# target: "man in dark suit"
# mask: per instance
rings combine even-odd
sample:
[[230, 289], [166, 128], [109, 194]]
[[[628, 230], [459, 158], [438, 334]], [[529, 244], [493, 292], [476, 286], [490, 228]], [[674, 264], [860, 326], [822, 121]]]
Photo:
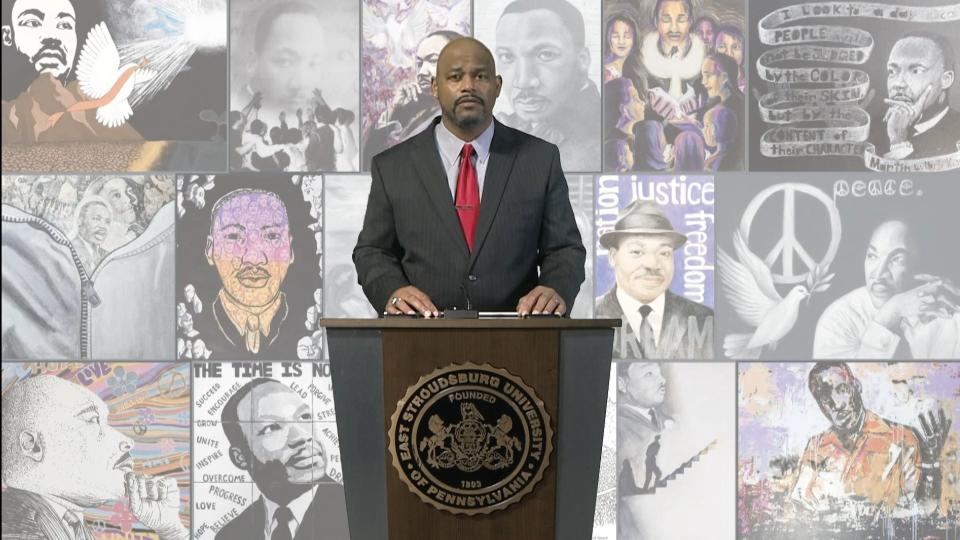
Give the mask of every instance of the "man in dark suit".
[[124, 497], [133, 517], [152, 531], [162, 540], [186, 540], [191, 536], [180, 520], [180, 492], [175, 479], [156, 477], [134, 472], [133, 441], [108, 423], [109, 409], [102, 399], [84, 386], [52, 375], [38, 375], [18, 382], [5, 390], [2, 401], [2, 477], [6, 488], [2, 493], [2, 539], [93, 540], [94, 536], [85, 523], [84, 511]]
[[437, 317], [439, 308], [464, 307], [470, 302], [478, 310], [516, 310], [521, 313], [568, 313], [584, 278], [585, 252], [569, 200], [557, 146], [498, 123], [491, 114], [502, 84], [491, 53], [483, 44], [469, 37], [452, 41], [442, 50], [432, 87], [443, 114], [421, 133], [372, 159], [372, 183], [363, 227], [353, 254], [360, 284], [375, 310]]
[[262, 495], [217, 533], [216, 540], [303, 540], [316, 538], [349, 540], [349, 536], [343, 487], [329, 479], [326, 473], [327, 455], [319, 440], [313, 436], [317, 431], [310, 406], [287, 386], [273, 379], [259, 378], [250, 381], [231, 396], [221, 412], [222, 427], [230, 443], [229, 456], [235, 466], [248, 472]]
[[600, 235], [600, 244], [609, 250], [609, 261], [615, 272], [616, 283], [596, 304], [596, 317], [623, 318], [624, 326], [616, 331], [614, 343], [614, 356], [618, 358], [681, 359], [712, 359], [713, 309], [674, 294], [668, 290], [674, 275], [674, 251], [686, 242], [687, 237], [677, 231], [658, 205], [652, 201], [636, 200], [622, 210], [613, 230]]
[[887, 86], [889, 97], [883, 101], [889, 106], [883, 118], [890, 144], [886, 157], [892, 159], [922, 159], [957, 153], [960, 142], [960, 112], [950, 107], [948, 94], [956, 79], [955, 69], [955, 55], [949, 40], [942, 36], [926, 32], [915, 32], [902, 37], [893, 46], [887, 64]]

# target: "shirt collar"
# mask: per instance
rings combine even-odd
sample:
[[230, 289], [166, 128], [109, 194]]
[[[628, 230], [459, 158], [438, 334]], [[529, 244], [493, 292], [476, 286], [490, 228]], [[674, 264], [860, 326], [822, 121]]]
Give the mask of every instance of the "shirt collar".
[[651, 416], [651, 412], [654, 411], [654, 408], [645, 408], [626, 403], [623, 403], [622, 405], [640, 414], [648, 420], [652, 421]]
[[260, 332], [265, 336], [269, 336], [272, 321], [274, 316], [281, 307], [284, 296], [284, 292], [279, 292], [275, 299], [269, 304], [263, 307], [255, 308], [241, 305], [237, 303], [227, 294], [225, 290], [221, 290], [220, 297], [224, 311], [239, 333], [242, 335], [246, 335], [246, 321], [249, 316], [253, 315], [258, 317]]
[[[318, 490], [318, 486], [314, 485], [311, 489], [305, 492], [290, 502], [286, 505], [292, 513], [295, 524], [291, 532], [294, 537], [298, 529], [303, 522], [304, 517]], [[276, 526], [274, 519], [274, 513], [280, 505], [272, 501], [265, 496], [263, 498], [266, 512], [265, 527], [266, 538], [269, 538]]]
[[[665, 303], [665, 292], [661, 294], [651, 302], [649, 304], [645, 304], [637, 300], [624, 291], [622, 288], [618, 287], [616, 291], [617, 298], [621, 306], [625, 313], [639, 313], [640, 306], [648, 305], [653, 309], [648, 317], [656, 320], [662, 320]], [[654, 322], [651, 319], [651, 324]]]
[[935, 126], [946, 115], [949, 110], [949, 106], [946, 106], [941, 112], [925, 121], [918, 123], [914, 125], [914, 129], [916, 134], [921, 134], [929, 130]]
[[448, 167], [457, 162], [461, 153], [463, 146], [468, 143], [473, 145], [475, 153], [477, 157], [477, 163], [485, 162], [490, 152], [490, 148], [494, 131], [495, 121], [490, 124], [477, 138], [472, 141], [466, 142], [460, 139], [444, 126], [442, 119], [437, 125], [435, 129], [435, 135], [439, 150], [445, 166]]
[[[865, 410], [865, 413], [863, 425], [855, 438], [854, 448], [858, 447], [863, 439], [866, 435], [886, 434], [891, 432], [889, 424], [870, 410]], [[826, 432], [821, 440], [821, 444], [828, 444], [847, 452], [846, 448], [844, 447], [834, 429], [830, 428]]]

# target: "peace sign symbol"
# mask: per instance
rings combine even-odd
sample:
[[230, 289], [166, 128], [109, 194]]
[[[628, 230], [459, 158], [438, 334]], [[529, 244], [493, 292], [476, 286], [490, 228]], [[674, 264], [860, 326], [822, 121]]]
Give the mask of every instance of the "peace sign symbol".
[[157, 383], [158, 390], [161, 396], [168, 399], [176, 399], [184, 396], [188, 389], [187, 381], [184, 375], [176, 371], [166, 371], [160, 378]]
[[[783, 204], [781, 237], [769, 253], [762, 257], [766, 265], [772, 270], [779, 259], [781, 263], [782, 273], [773, 272], [773, 281], [778, 284], [797, 284], [805, 281], [810, 269], [817, 265], [824, 269], [830, 264], [836, 255], [841, 236], [841, 223], [839, 213], [832, 199], [821, 190], [811, 185], [799, 183], [782, 183], [768, 187], [756, 195], [747, 206], [740, 222], [740, 231], [748, 246], [751, 226], [758, 212], [766, 200], [778, 192], [783, 191]], [[825, 206], [830, 220], [830, 242], [823, 260], [816, 261], [795, 237], [796, 225], [796, 204], [798, 192], [808, 195]], [[807, 270], [801, 273], [794, 273], [795, 255]]]

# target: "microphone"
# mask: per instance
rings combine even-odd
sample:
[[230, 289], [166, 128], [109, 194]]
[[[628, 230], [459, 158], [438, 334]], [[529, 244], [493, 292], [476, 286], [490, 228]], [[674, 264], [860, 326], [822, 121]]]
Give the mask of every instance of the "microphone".
[[460, 287], [466, 301], [466, 309], [458, 309], [455, 307], [451, 309], [445, 309], [442, 313], [442, 317], [452, 319], [479, 319], [479, 312], [473, 308], [471, 299], [466, 286], [461, 282]]

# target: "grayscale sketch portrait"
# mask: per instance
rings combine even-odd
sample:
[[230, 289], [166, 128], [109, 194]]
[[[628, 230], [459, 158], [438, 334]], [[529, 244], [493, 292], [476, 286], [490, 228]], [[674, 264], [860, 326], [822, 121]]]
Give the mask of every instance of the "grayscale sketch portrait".
[[939, 2], [809, 3], [775, 0], [751, 11], [751, 49], [756, 69], [750, 74], [754, 92], [750, 130], [751, 170], [871, 170], [881, 172], [926, 172], [960, 169], [960, 87], [957, 80], [957, 52], [960, 48], [960, 36], [956, 31], [960, 16], [955, 6]]
[[34, 176], [6, 175], [2, 177], [2, 284], [2, 359], [118, 359], [169, 360], [173, 352], [173, 307], [175, 190], [172, 176]]
[[274, 0], [264, 1], [238, 0], [231, 3], [231, 38], [230, 159], [230, 170], [310, 172], [329, 171], [357, 171], [359, 164], [358, 128], [359, 88], [359, 4], [355, 2], [292, 0]]
[[349, 539], [329, 367], [326, 363], [294, 362], [234, 363], [201, 362], [192, 364], [198, 409], [194, 412], [194, 491], [199, 513], [194, 522], [194, 538], [222, 540], [303, 540], [316, 538]]
[[734, 478], [728, 467], [735, 460], [735, 374], [732, 364], [668, 363], [641, 361], [620, 361], [612, 366], [616, 378], [617, 538], [734, 538]]
[[198, 2], [175, 0], [159, 3], [147, 0], [3, 0], [1, 16], [2, 100], [0, 120], [4, 172], [180, 171], [222, 171], [226, 168], [227, 9], [225, 0]]
[[847, 359], [960, 359], [960, 257], [953, 249], [944, 249], [945, 232], [953, 230], [952, 203], [958, 193], [955, 182], [943, 175], [921, 175], [900, 179], [880, 179], [863, 176], [840, 176], [784, 182], [782, 176], [756, 175], [723, 179], [720, 189], [727, 209], [718, 222], [718, 264], [722, 292], [719, 296], [722, 326], [719, 333], [726, 357], [792, 359], [800, 357]]
[[498, 74], [503, 78], [502, 93], [495, 110], [495, 117], [505, 124], [537, 136], [557, 145], [560, 149], [562, 167], [568, 171], [596, 171], [600, 169], [601, 151], [599, 3], [581, 0], [495, 0], [475, 9], [475, 37], [489, 45], [494, 55]]
[[377, 0], [366, 0], [362, 2], [363, 14], [363, 57], [368, 60], [363, 64], [363, 119], [362, 168], [368, 171], [373, 156], [425, 129], [440, 112], [439, 104], [430, 87], [435, 76], [440, 52], [447, 43], [458, 38], [471, 35], [471, 0], [410, 0], [400, 3], [388, 3]]
[[2, 533], [4, 538], [80, 540], [126, 536], [164, 540], [188, 540], [191, 508], [189, 489], [180, 490], [179, 480], [189, 487], [189, 372], [185, 364], [159, 363], [96, 363], [5, 363], [3, 376], [2, 457]]

